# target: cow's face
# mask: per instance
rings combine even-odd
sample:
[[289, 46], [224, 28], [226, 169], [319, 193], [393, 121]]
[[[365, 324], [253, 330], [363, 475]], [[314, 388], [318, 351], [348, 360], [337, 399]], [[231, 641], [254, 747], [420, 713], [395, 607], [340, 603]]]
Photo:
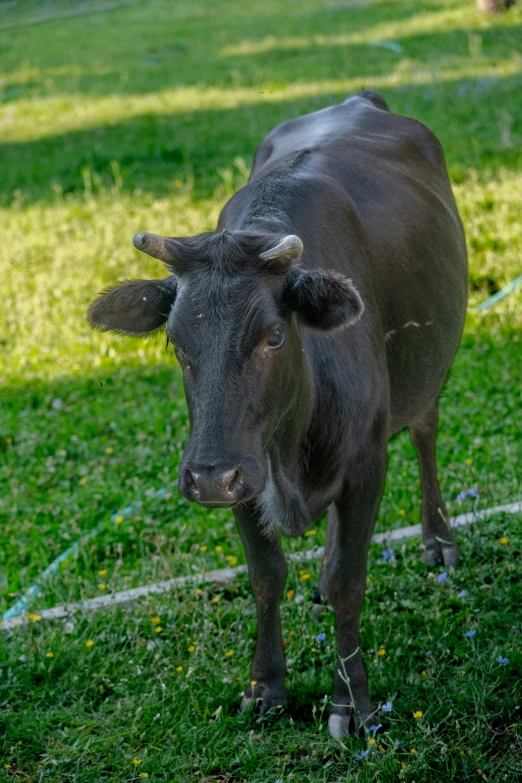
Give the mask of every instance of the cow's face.
[[358, 320], [364, 307], [356, 290], [348, 280], [333, 273], [304, 271], [296, 263], [303, 246], [298, 238], [240, 232], [215, 232], [190, 239], [176, 240], [149, 234], [136, 235], [135, 246], [164, 261], [173, 274], [161, 281], [130, 281], [102, 294], [89, 308], [88, 320], [93, 327], [136, 335], [148, 334], [164, 326], [183, 371], [190, 422], [190, 435], [180, 468], [179, 489], [189, 499], [206, 506], [230, 506], [253, 499], [263, 490], [267, 476], [267, 453], [269, 443], [288, 413], [304, 368], [301, 326], [329, 332]]

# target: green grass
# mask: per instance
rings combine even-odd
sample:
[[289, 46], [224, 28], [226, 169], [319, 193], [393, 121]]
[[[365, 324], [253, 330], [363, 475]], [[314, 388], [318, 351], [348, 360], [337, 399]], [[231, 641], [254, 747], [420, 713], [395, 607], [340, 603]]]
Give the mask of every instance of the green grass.
[[[522, 10], [494, 17], [481, 15], [465, 0], [343, 2], [176, 2], [151, 0], [114, 11], [0, 32], [2, 173], [0, 191], [2, 301], [0, 307], [0, 611], [9, 607], [61, 550], [101, 523], [104, 527], [44, 590], [34, 609], [245, 559], [229, 513], [203, 511], [186, 503], [174, 486], [188, 427], [180, 371], [161, 339], [132, 341], [88, 331], [82, 316], [95, 292], [119, 279], [162, 275], [161, 264], [132, 250], [131, 237], [140, 228], [176, 236], [212, 229], [223, 202], [245, 181], [256, 144], [278, 121], [334, 103], [363, 86], [381, 91], [392, 109], [424, 121], [441, 138], [468, 239], [472, 307], [521, 273], [522, 107]], [[441, 587], [416, 560], [416, 544], [408, 545], [394, 567], [384, 567], [375, 551], [362, 629], [371, 688], [376, 703], [394, 699], [381, 750], [356, 763], [363, 741], [351, 738], [343, 748], [326, 739], [323, 696], [330, 694], [334, 652], [330, 615], [318, 624], [307, 603], [284, 605], [291, 705], [288, 715], [260, 724], [235, 713], [239, 693], [246, 686], [254, 633], [253, 602], [243, 577], [214, 604], [212, 588], [198, 598], [189, 590], [121, 612], [80, 619], [70, 633], [37, 624], [0, 640], [0, 779], [62, 781], [132, 780], [144, 771], [161, 780], [254, 781], [431, 781], [435, 769], [439, 780], [513, 780], [521, 773], [519, 659], [514, 623], [521, 604], [513, 569], [519, 568], [520, 518], [498, 519], [471, 534], [461, 534], [466, 565]], [[459, 490], [476, 486], [481, 508], [520, 498], [520, 301], [520, 291], [480, 317], [470, 311], [463, 342], [442, 399], [439, 455], [442, 490], [451, 514], [472, 508], [455, 503]], [[420, 493], [414, 452], [404, 432], [390, 443], [389, 473], [378, 524], [380, 531], [418, 521]], [[42, 4], [22, 1], [4, 12], [6, 22], [38, 12]], [[324, 522], [310, 538], [284, 542], [289, 552], [324, 542]], [[123, 524], [110, 523], [112, 512], [138, 500], [143, 506]], [[288, 586], [307, 596], [297, 568], [292, 568]], [[328, 641], [311, 653], [316, 628], [326, 629]], [[399, 54], [374, 43], [391, 40], [402, 45]], [[161, 615], [163, 632], [154, 634], [149, 618]], [[479, 629], [472, 643], [462, 636], [471, 623]], [[164, 500], [149, 497], [160, 486], [172, 493]], [[469, 600], [454, 599], [462, 584], [469, 590]], [[511, 658], [505, 669], [494, 662], [498, 653]], [[426, 714], [418, 724], [410, 717], [415, 708]], [[389, 652], [382, 660], [375, 655], [381, 645]], [[392, 751], [391, 740], [407, 743]], [[55, 2], [56, 10], [76, 4]]]

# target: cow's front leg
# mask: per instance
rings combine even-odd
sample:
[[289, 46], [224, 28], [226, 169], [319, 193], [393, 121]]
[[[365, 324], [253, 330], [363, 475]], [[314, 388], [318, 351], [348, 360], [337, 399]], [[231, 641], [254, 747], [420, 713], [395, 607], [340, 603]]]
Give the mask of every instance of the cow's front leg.
[[287, 700], [284, 682], [286, 672], [281, 631], [279, 606], [286, 582], [286, 563], [278, 538], [269, 538], [264, 534], [258, 511], [253, 504], [245, 504], [234, 509], [234, 513], [247, 558], [250, 583], [254, 594], [257, 612], [257, 641], [251, 669], [251, 677], [241, 705], [243, 710], [255, 700], [257, 710], [262, 714], [272, 707], [286, 706]]
[[356, 470], [349, 476], [341, 497], [337, 504], [337, 523], [335, 527], [335, 539], [332, 543], [324, 573], [324, 586], [328, 601], [335, 611], [337, 626], [338, 656], [334, 676], [334, 698], [329, 720], [329, 730], [332, 737], [339, 739], [371, 722], [374, 709], [369, 699], [366, 676], [359, 647], [359, 630], [360, 612], [365, 592], [368, 551], [384, 485], [386, 469], [386, 450], [385, 446], [374, 450], [360, 461]]

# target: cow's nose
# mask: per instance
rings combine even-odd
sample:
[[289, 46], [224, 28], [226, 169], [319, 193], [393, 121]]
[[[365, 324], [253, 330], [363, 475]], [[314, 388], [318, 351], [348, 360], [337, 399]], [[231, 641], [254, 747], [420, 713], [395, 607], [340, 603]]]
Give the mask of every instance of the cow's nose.
[[190, 500], [209, 505], [230, 505], [237, 502], [241, 489], [241, 472], [239, 467], [225, 468], [213, 467], [186, 468], [180, 482], [180, 491]]

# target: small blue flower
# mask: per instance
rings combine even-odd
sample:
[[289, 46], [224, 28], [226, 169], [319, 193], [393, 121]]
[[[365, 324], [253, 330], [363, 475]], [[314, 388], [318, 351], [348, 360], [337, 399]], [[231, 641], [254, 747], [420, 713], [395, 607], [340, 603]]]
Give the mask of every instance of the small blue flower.
[[478, 497], [478, 491], [474, 488], [462, 491], [457, 495], [456, 500], [456, 501], [460, 503], [464, 501], [466, 497], [474, 498]]
[[325, 641], [326, 637], [326, 633], [322, 632], [316, 636], [316, 641], [320, 642]]
[[428, 650], [427, 653], [428, 656], [431, 657], [433, 656], [433, 654], [431, 650]]
[[443, 583], [447, 580], [447, 576], [448, 576], [446, 572], [442, 572], [442, 573], [438, 575], [437, 580], [438, 583]]
[[472, 638], [476, 635], [476, 631], [477, 630], [473, 629], [464, 634], [465, 636], [466, 637], [471, 639]]
[[380, 723], [376, 725], [374, 724], [370, 726], [369, 725], [368, 731], [376, 733], [381, 727], [382, 729], [382, 723]]
[[502, 666], [507, 666], [509, 663], [509, 659], [506, 657], [502, 657], [500, 654], [496, 659]]
[[391, 712], [392, 710], [393, 705], [391, 701], [387, 701], [381, 708], [381, 711], [387, 713]]
[[394, 559], [395, 555], [395, 551], [392, 549], [386, 549], [381, 552], [382, 557], [385, 561], [386, 562], [390, 562]]
[[357, 754], [355, 755], [355, 759], [357, 760], [361, 760], [365, 758], [368, 754], [369, 751], [368, 750], [364, 751], [365, 750], [361, 751]]
[[463, 589], [458, 595], [457, 597], [461, 598], [461, 599], [466, 597], [468, 595], [468, 591], [465, 589]]
[[404, 741], [394, 741], [394, 747], [399, 747], [404, 744]]

